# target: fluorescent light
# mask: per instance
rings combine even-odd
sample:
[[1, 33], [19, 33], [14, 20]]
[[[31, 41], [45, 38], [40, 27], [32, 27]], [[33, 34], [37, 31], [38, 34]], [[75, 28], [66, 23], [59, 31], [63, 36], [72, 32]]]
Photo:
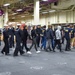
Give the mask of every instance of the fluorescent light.
[[41, 12], [44, 14], [49, 13], [47, 12]]
[[18, 13], [16, 13], [11, 14], [14, 15]]
[[55, 12], [57, 10], [51, 10], [48, 12]]
[[11, 4], [7, 3], [2, 6], [9, 6]]
[[17, 9], [17, 11], [22, 11], [22, 9]]
[[41, 0], [44, 1], [49, 1], [47, 0]]
[[12, 19], [15, 19], [15, 17], [12, 17]]
[[22, 18], [26, 16], [21, 16]]

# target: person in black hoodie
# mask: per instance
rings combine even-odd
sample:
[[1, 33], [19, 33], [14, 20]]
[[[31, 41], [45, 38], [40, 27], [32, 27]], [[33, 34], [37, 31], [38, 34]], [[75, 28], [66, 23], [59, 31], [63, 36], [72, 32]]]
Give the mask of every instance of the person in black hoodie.
[[27, 38], [31, 36], [29, 35], [27, 30], [27, 26], [25, 26], [23, 30], [23, 47], [25, 47], [27, 53], [30, 54], [31, 54], [30, 50], [27, 46]]
[[31, 31], [32, 41], [32, 45], [30, 47], [30, 51], [33, 46], [34, 46], [37, 54], [38, 53], [41, 51], [37, 50], [37, 46], [36, 37], [36, 27], [34, 25], [33, 28]]
[[2, 49], [1, 53], [4, 54], [5, 51], [5, 55], [9, 55], [9, 45], [8, 41], [9, 39], [8, 26], [7, 24], [3, 25], [5, 26], [5, 28], [3, 32], [3, 38], [4, 44], [5, 44], [3, 49]]
[[36, 37], [37, 41], [37, 46], [40, 47], [39, 44], [40, 46], [40, 34], [42, 33], [41, 26], [39, 24], [36, 29], [36, 33], [37, 39]]

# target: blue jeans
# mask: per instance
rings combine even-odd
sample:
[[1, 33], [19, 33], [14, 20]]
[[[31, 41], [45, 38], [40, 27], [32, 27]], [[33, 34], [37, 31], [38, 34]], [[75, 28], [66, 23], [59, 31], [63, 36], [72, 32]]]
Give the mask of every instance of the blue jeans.
[[45, 50], [46, 48], [46, 37], [42, 37], [42, 42], [41, 40], [42, 46], [40, 47], [44, 47]]
[[51, 39], [51, 44], [53, 49], [54, 49], [55, 43], [54, 39]]

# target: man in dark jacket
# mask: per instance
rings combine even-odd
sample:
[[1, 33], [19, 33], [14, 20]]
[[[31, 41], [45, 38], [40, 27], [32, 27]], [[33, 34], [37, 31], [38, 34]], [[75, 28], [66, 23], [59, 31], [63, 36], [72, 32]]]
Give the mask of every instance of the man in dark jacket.
[[36, 51], [36, 53], [40, 53], [40, 52], [37, 48], [36, 37], [36, 27], [34, 25], [33, 28], [31, 31], [32, 41], [32, 46], [31, 44], [30, 49], [34, 46]]
[[5, 55], [9, 55], [9, 43], [8, 42], [9, 38], [8, 29], [8, 25], [6, 24], [5, 26], [4, 24], [5, 28], [3, 32], [3, 38], [4, 44], [5, 44], [3, 49], [2, 50], [1, 52], [3, 55], [5, 51]]
[[[18, 52], [20, 52], [20, 55], [24, 54], [24, 50], [23, 52], [22, 47], [21, 43], [22, 45], [22, 40], [20, 32], [20, 26], [18, 26], [18, 27], [15, 31], [16, 43], [16, 48], [14, 52], [14, 56], [18, 56]], [[20, 25], [19, 23], [18, 25]]]
[[[54, 34], [52, 28], [52, 26], [50, 25], [48, 25], [48, 28], [46, 32], [47, 44], [47, 48], [45, 49], [49, 49], [51, 52], [54, 47]], [[51, 46], [52, 46], [52, 47], [51, 48]]]
[[36, 30], [37, 42], [37, 46], [40, 47], [39, 44], [40, 46], [40, 35], [42, 32], [41, 27], [42, 26], [38, 25]]
[[12, 27], [12, 23], [10, 23], [9, 26], [9, 46], [10, 48], [14, 47], [14, 28]]
[[27, 46], [27, 39], [29, 36], [27, 29], [27, 26], [25, 26], [23, 30], [23, 45], [25, 48], [27, 53], [30, 54], [31, 54], [31, 53], [28, 47]]

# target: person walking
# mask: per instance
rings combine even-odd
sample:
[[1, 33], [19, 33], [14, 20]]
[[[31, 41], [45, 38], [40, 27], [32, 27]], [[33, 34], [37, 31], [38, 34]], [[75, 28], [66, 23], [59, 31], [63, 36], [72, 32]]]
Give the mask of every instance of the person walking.
[[58, 26], [56, 31], [55, 32], [55, 43], [53, 51], [55, 51], [56, 44], [57, 45], [58, 45], [60, 52], [62, 52], [61, 47], [62, 40], [61, 42], [62, 38], [61, 31], [61, 26]]
[[32, 42], [31, 47], [30, 45], [30, 50], [31, 50], [33, 46], [34, 46], [34, 47], [36, 51], [36, 53], [40, 53], [40, 52], [37, 48], [36, 36], [36, 27], [34, 25], [32, 30], [31, 30]]
[[3, 35], [4, 47], [1, 52], [3, 55], [5, 52], [5, 55], [9, 55], [9, 45], [8, 41], [9, 39], [8, 26], [7, 24], [3, 25], [5, 26], [5, 28], [3, 32]]
[[10, 48], [14, 48], [14, 28], [12, 27], [12, 23], [9, 23], [9, 30], [8, 28], [9, 34], [9, 46]]
[[30, 38], [30, 36], [27, 30], [27, 26], [25, 26], [23, 30], [23, 47], [25, 47], [27, 53], [30, 54], [31, 54], [30, 50], [27, 46], [27, 40], [29, 36]]
[[36, 36], [37, 42], [36, 40], [37, 44], [37, 47], [40, 47], [40, 37], [41, 31], [42, 33], [41, 26], [39, 24], [36, 29]]
[[13, 56], [18, 56], [18, 52], [20, 52], [20, 56], [21, 55], [25, 53], [22, 49], [22, 45], [20, 44], [22, 44], [22, 40], [20, 32], [20, 24], [16, 24], [18, 25], [18, 27], [15, 31], [16, 42], [16, 46]]
[[46, 32], [47, 43], [47, 47], [46, 48], [48, 52], [48, 48], [51, 52], [54, 47], [54, 37], [52, 27], [51, 25], [48, 25], [48, 28]]

